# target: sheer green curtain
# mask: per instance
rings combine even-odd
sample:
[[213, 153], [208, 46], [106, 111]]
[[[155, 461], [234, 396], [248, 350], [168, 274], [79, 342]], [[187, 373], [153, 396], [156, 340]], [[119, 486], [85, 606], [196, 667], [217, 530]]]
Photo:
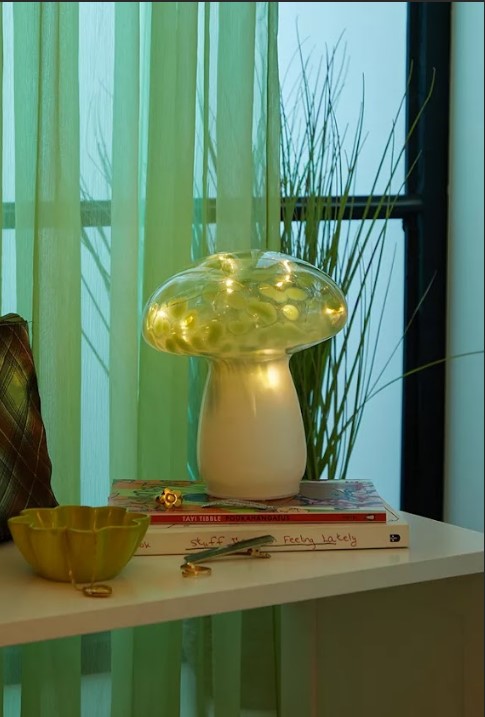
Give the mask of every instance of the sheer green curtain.
[[[158, 284], [194, 259], [214, 251], [279, 246], [278, 80], [276, 51], [277, 3], [32, 3], [13, 3], [12, 19], [13, 108], [9, 106], [7, 135], [14, 138], [13, 159], [4, 171], [10, 194], [6, 215], [14, 217], [4, 236], [15, 235], [9, 252], [2, 248], [3, 270], [15, 268], [15, 279], [2, 286], [2, 313], [15, 309], [31, 322], [31, 331], [53, 470], [53, 486], [59, 502], [103, 503], [113, 477], [183, 477], [196, 474], [194, 445], [204, 366], [183, 358], [159, 354], [139, 341], [142, 305]], [[0, 654], [0, 672], [4, 677], [4, 717], [75, 717], [88, 711], [91, 684], [85, 673], [102, 672], [107, 687], [90, 708], [92, 716], [135, 717], [190, 715], [240, 716], [245, 708], [275, 713], [278, 697], [278, 616], [269, 609], [119, 631], [90, 638], [74, 638], [32, 644]], [[83, 16], [92, 10], [100, 18], [92, 46], [107, 44], [107, 23], [113, 38], [107, 120], [92, 123], [93, 139], [82, 124], [86, 65]], [[107, 190], [99, 197], [84, 175], [86, 144], [96, 148]], [[14, 681], [20, 681], [20, 693], [11, 689]]]

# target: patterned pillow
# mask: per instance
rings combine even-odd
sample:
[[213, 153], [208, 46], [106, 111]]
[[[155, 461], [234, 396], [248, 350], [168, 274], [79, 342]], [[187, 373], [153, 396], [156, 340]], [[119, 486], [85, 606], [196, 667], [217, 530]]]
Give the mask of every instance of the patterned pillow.
[[51, 488], [51, 462], [48, 454], [45, 429], [42, 419], [36, 374], [29, 339], [26, 321], [16, 314], [9, 314], [0, 318], [0, 542], [11, 539], [7, 523], [8, 518], [17, 515], [26, 507], [54, 507], [57, 503]]

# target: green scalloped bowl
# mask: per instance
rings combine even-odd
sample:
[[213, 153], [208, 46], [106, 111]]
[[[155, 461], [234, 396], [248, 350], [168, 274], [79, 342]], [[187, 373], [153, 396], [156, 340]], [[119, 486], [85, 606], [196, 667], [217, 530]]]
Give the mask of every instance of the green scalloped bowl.
[[38, 574], [47, 579], [66, 582], [72, 579], [78, 584], [113, 579], [125, 566], [131, 558], [145, 535], [149, 524], [149, 516], [141, 513], [128, 512], [125, 508], [117, 507], [59, 506], [55, 508], [31, 508], [23, 510], [20, 515], [9, 519], [8, 524], [13, 540], [25, 559]]

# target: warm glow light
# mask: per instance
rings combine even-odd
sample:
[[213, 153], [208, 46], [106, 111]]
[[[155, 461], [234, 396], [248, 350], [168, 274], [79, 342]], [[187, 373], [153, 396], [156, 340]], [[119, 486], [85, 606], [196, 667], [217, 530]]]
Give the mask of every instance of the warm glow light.
[[234, 273], [236, 271], [237, 267], [237, 263], [233, 258], [228, 256], [225, 256], [221, 258], [221, 264], [223, 271], [230, 273]]
[[263, 389], [274, 391], [275, 389], [280, 389], [282, 380], [280, 370], [281, 370], [277, 362], [268, 361], [260, 364], [256, 369], [253, 376]]
[[153, 294], [147, 305], [144, 320], [144, 338], [159, 351], [229, 358], [272, 355], [287, 356], [333, 336], [345, 324], [346, 312], [345, 299], [329, 277], [315, 268], [286, 256], [275, 260], [275, 254], [254, 251], [237, 255], [227, 253], [210, 256], [199, 262], [197, 272], [187, 271], [179, 274], [176, 283], [170, 280]]
[[207, 257], [159, 287], [146, 304], [143, 320], [143, 338], [156, 350], [182, 355], [205, 356], [210, 362], [199, 421], [197, 455], [199, 474], [205, 482], [209, 494], [218, 497], [262, 500], [283, 498], [297, 493], [305, 469], [306, 443], [300, 406], [289, 368], [290, 357], [296, 352], [331, 338], [344, 326], [347, 314], [345, 298], [339, 288], [324, 272], [300, 260], [274, 252], [251, 251], [219, 254]]
[[334, 321], [336, 320], [344, 314], [346, 310], [344, 307], [339, 307], [336, 309], [330, 307], [326, 307], [323, 309], [323, 313], [327, 315], [330, 319]]
[[266, 380], [268, 387], [273, 388], [277, 388], [280, 383], [280, 378], [279, 373], [276, 368], [272, 365], [268, 365], [266, 372]]
[[281, 289], [285, 287], [286, 284], [292, 283], [293, 279], [289, 262], [285, 260], [282, 263], [287, 272], [288, 272], [281, 281], [276, 282], [275, 286]]

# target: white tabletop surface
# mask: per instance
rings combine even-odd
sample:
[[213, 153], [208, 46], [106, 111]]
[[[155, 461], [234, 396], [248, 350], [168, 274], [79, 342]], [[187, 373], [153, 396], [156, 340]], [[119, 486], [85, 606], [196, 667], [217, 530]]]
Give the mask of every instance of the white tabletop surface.
[[212, 576], [184, 579], [179, 568], [182, 558], [178, 556], [135, 556], [112, 583], [112, 597], [100, 599], [88, 598], [68, 584], [47, 581], [35, 575], [12, 543], [0, 545], [0, 646], [10, 645], [211, 614], [293, 602], [409, 584], [483, 572], [483, 534], [403, 513], [410, 524], [410, 548], [287, 553], [274, 553], [269, 560], [234, 557], [212, 562]]

